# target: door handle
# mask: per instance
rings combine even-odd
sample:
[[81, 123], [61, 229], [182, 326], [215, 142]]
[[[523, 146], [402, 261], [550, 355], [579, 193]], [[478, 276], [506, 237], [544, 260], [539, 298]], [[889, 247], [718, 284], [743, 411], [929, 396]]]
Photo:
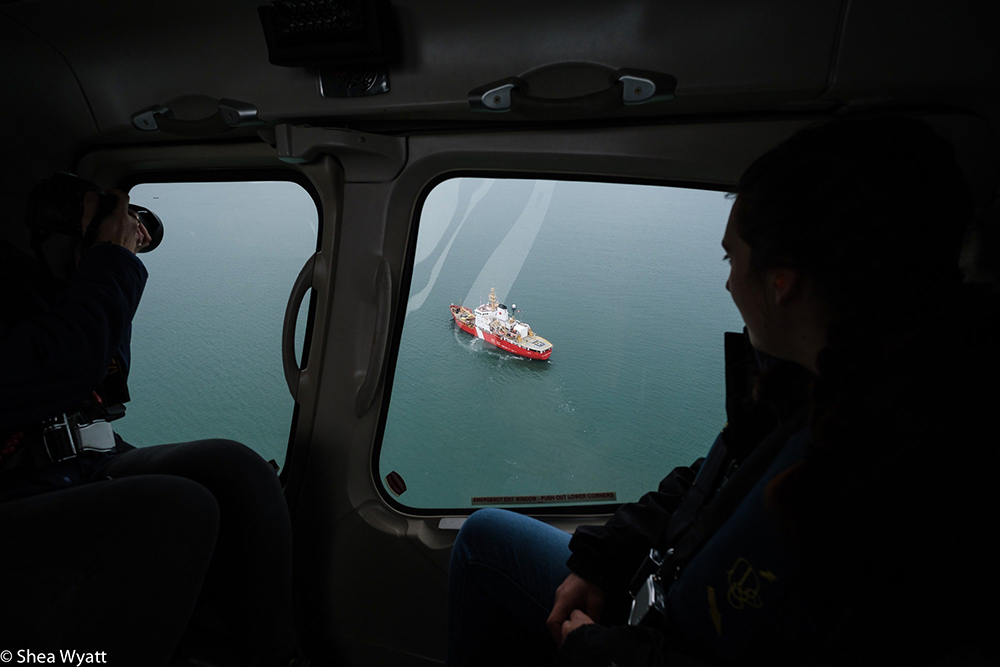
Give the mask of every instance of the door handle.
[[314, 254], [305, 263], [294, 283], [291, 292], [286, 308], [282, 332], [282, 341], [281, 345], [282, 361], [286, 383], [293, 399], [297, 400], [297, 393], [301, 374], [303, 370], [295, 356], [295, 331], [299, 309], [306, 294], [311, 288], [315, 269], [316, 255]]

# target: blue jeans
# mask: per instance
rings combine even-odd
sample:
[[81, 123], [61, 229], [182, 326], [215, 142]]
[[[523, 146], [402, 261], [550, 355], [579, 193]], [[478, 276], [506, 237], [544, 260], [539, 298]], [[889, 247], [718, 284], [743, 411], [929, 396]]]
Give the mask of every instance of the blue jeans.
[[547, 629], [546, 622], [554, 601], [555, 590], [571, 572], [565, 564], [570, 554], [568, 547], [569, 534], [529, 517], [503, 510], [485, 509], [473, 513], [463, 526], [454, 544], [449, 571], [449, 621], [446, 666], [453, 667], [505, 664], [513, 658], [521, 665], [550, 663], [555, 655], [556, 646]]

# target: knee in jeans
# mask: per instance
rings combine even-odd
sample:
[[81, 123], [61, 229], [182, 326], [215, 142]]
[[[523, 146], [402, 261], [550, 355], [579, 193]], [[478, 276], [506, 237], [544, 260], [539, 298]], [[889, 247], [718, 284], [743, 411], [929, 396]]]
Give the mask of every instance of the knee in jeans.
[[117, 480], [118, 484], [129, 483], [135, 485], [128, 495], [128, 501], [134, 513], [140, 514], [164, 528], [175, 525], [179, 532], [189, 532], [193, 531], [214, 533], [218, 528], [220, 512], [218, 504], [212, 493], [199, 483], [182, 477], [162, 475], [146, 475]]
[[256, 468], [273, 472], [273, 468], [255, 451], [249, 447], [237, 441], [222, 439], [217, 439], [202, 442], [202, 447], [211, 449], [212, 455], [236, 466]]
[[235, 458], [243, 457], [261, 459], [259, 455], [247, 446], [237, 441], [225, 439], [212, 439], [199, 442], [202, 448], [212, 448], [214, 451], [227, 456]]
[[504, 513], [503, 511], [492, 508], [485, 508], [472, 513], [465, 521], [460, 530], [457, 541], [473, 541], [481, 539], [483, 536], [494, 532], [496, 524], [499, 519], [496, 515]]
[[[205, 481], [210, 487], [215, 488], [215, 483], [210, 480], [218, 477], [229, 480], [241, 478], [265, 479], [270, 476], [276, 477], [274, 470], [259, 454], [245, 445], [236, 441], [224, 439], [210, 439], [167, 446], [175, 448], [169, 455], [176, 466], [181, 463], [180, 474], [188, 474], [193, 478]], [[178, 473], [178, 469], [174, 469], [173, 473]]]
[[507, 511], [494, 508], [486, 508], [473, 512], [463, 524], [455, 542], [454, 553], [463, 558], [475, 544], [481, 544], [485, 541], [495, 539], [501, 531], [501, 527], [508, 518], [511, 513]]
[[[206, 560], [214, 550], [220, 523], [220, 508], [212, 493], [205, 487], [186, 478], [166, 475], [145, 475], [117, 479], [107, 483], [109, 496], [115, 500], [115, 508], [110, 516], [97, 523], [105, 524], [122, 551], [130, 550], [141, 556], [147, 556], [172, 548], [179, 548], [188, 557], [194, 560]], [[120, 539], [119, 533], [127, 535], [129, 539]]]

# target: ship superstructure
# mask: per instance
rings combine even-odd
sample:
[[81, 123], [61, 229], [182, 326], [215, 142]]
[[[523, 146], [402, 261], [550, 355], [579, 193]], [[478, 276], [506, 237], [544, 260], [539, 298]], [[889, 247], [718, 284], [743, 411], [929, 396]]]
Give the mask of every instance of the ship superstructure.
[[450, 310], [457, 325], [464, 331], [504, 350], [527, 358], [545, 360], [551, 355], [552, 347], [550, 342], [534, 333], [526, 323], [518, 321], [513, 314], [514, 310], [499, 302], [494, 288], [491, 288], [488, 302], [479, 306], [473, 311], [460, 305], [451, 304]]

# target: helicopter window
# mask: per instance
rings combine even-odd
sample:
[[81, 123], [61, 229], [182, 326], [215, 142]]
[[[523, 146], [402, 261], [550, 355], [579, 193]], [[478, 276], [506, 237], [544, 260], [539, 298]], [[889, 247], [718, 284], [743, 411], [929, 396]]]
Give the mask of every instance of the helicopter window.
[[426, 511], [498, 506], [551, 508], [634, 501], [673, 466], [687, 464], [704, 453], [725, 421], [722, 332], [743, 330], [739, 314], [724, 287], [728, 272], [719, 246], [732, 203], [722, 192], [659, 186], [546, 180], [455, 178], [439, 183], [427, 196], [420, 215], [408, 298], [376, 471], [388, 499], [406, 508]]
[[[150, 275], [133, 324], [129, 386], [131, 398], [125, 418], [116, 423], [116, 429], [129, 444], [142, 446], [207, 438], [227, 438], [242, 442], [268, 459], [284, 462], [294, 405], [284, 382], [280, 350], [283, 317], [290, 290], [302, 265], [316, 250], [318, 214], [312, 197], [296, 182], [250, 182], [144, 183], [130, 189], [131, 202], [153, 209], [164, 222], [164, 239], [157, 249], [141, 257]], [[302, 350], [306, 304], [298, 315], [296, 350]]]

